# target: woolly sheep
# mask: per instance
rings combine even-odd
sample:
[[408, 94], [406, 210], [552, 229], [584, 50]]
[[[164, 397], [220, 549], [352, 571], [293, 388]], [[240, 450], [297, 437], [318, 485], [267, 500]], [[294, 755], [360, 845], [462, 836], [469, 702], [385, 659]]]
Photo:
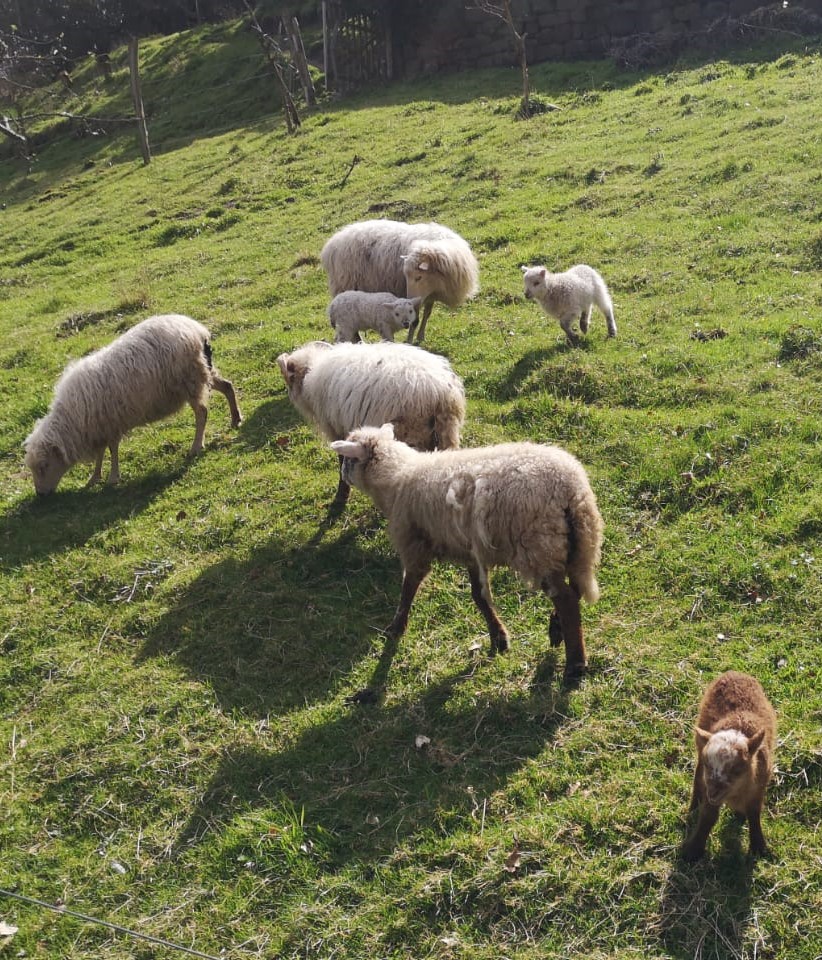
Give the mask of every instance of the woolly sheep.
[[[387, 342], [355, 344], [341, 343], [332, 345], [318, 340], [289, 353], [283, 353], [277, 359], [291, 401], [304, 418], [314, 424], [326, 440], [341, 440], [357, 427], [392, 422], [399, 438], [421, 450], [457, 448], [465, 415], [465, 395], [462, 383], [445, 358], [411, 345]], [[347, 500], [350, 488], [341, 475], [335, 499], [340, 504]]]
[[358, 291], [345, 291], [335, 296], [328, 308], [328, 317], [331, 325], [336, 331], [335, 341], [340, 342], [360, 342], [359, 331], [369, 329], [377, 331], [383, 340], [393, 341], [394, 333], [402, 329], [411, 329], [417, 322], [422, 298], [417, 297], [409, 299], [397, 297], [390, 293], [370, 293]]
[[[456, 307], [477, 294], [479, 265], [467, 242], [455, 232], [437, 223], [408, 223], [382, 219], [352, 223], [337, 232], [326, 242], [321, 252], [321, 260], [328, 277], [329, 287], [332, 297], [348, 289], [372, 292], [389, 291], [397, 296], [422, 298], [423, 308], [422, 319], [416, 331], [416, 343], [423, 342], [427, 323], [435, 301], [441, 301], [451, 307]], [[413, 340], [415, 332], [412, 327], [408, 336], [409, 343]]]
[[575, 345], [580, 340], [572, 327], [574, 320], [578, 318], [580, 331], [583, 335], [588, 332], [592, 309], [594, 304], [605, 314], [609, 338], [616, 336], [617, 331], [611, 298], [605, 282], [599, 273], [588, 265], [579, 264], [562, 273], [551, 273], [544, 266], [522, 267], [526, 299], [536, 299], [548, 314], [558, 320], [570, 343]]
[[768, 850], [761, 826], [761, 816], [767, 786], [773, 772], [776, 731], [776, 714], [759, 682], [748, 674], [729, 670], [712, 682], [706, 690], [700, 704], [695, 731], [697, 758], [690, 809], [699, 811], [697, 825], [683, 848], [683, 859], [691, 862], [703, 857], [708, 835], [716, 822], [723, 803], [748, 819], [750, 850], [752, 855], [766, 855]]
[[584, 670], [587, 663], [580, 618], [580, 597], [594, 603], [600, 594], [595, 572], [600, 558], [603, 523], [584, 468], [570, 453], [553, 446], [523, 442], [455, 451], [420, 453], [396, 439], [390, 423], [378, 428], [363, 428], [330, 445], [343, 459], [342, 475], [347, 482], [368, 494], [387, 518], [389, 534], [402, 562], [403, 576], [400, 602], [386, 633], [395, 639], [405, 631], [412, 602], [434, 559], [447, 559], [467, 566], [472, 595], [488, 626], [492, 653], [508, 650], [509, 634], [493, 606], [488, 571], [493, 566], [507, 566], [552, 598], [555, 608], [548, 628], [551, 645], [565, 644], [567, 680]]
[[206, 327], [187, 316], [172, 314], [151, 317], [137, 324], [107, 346], [69, 364], [56, 385], [51, 407], [46, 416], [38, 421], [25, 443], [25, 460], [39, 495], [54, 491], [65, 472], [76, 463], [91, 460], [96, 463], [88, 486], [101, 481], [104, 452], [108, 446], [112, 458], [108, 484], [119, 483], [119, 445], [123, 436], [132, 428], [170, 416], [188, 402], [194, 411], [196, 428], [191, 454], [202, 451], [210, 387], [224, 394], [230, 407], [232, 426], [237, 427], [242, 419], [232, 384], [221, 377], [212, 363], [210, 335]]

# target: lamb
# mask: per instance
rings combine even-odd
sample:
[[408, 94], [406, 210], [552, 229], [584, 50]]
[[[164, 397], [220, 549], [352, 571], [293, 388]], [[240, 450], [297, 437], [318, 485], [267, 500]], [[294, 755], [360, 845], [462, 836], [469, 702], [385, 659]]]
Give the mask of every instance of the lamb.
[[588, 265], [579, 264], [562, 273], [551, 273], [544, 266], [522, 267], [526, 299], [536, 299], [548, 314], [558, 320], [571, 345], [577, 345], [580, 339], [571, 326], [578, 317], [581, 335], [588, 332], [593, 304], [597, 306], [606, 317], [608, 336], [615, 337], [617, 332], [612, 301], [607, 287], [601, 275]]
[[393, 341], [395, 332], [404, 329], [408, 330], [416, 325], [422, 298], [399, 298], [390, 293], [370, 293], [358, 291], [345, 291], [334, 297], [328, 308], [328, 317], [331, 325], [336, 331], [335, 342], [360, 342], [359, 331], [369, 329], [377, 331], [383, 340]]
[[409, 223], [382, 219], [352, 223], [338, 231], [326, 242], [321, 252], [321, 261], [328, 276], [329, 287], [332, 297], [348, 289], [369, 292], [388, 291], [400, 297], [421, 297], [423, 306], [422, 319], [417, 329], [411, 328], [407, 340], [420, 343], [424, 340], [427, 323], [435, 301], [442, 301], [453, 309], [477, 294], [479, 265], [468, 243], [455, 232], [437, 223]]
[[750, 851], [753, 856], [769, 853], [760, 823], [767, 785], [772, 776], [776, 735], [776, 714], [759, 682], [753, 676], [730, 670], [708, 685], [700, 704], [695, 732], [697, 756], [690, 810], [699, 809], [698, 823], [682, 850], [683, 859], [691, 863], [704, 855], [708, 835], [716, 822], [723, 804], [748, 818]]
[[421, 453], [396, 439], [390, 423], [378, 428], [363, 428], [330, 445], [343, 459], [342, 475], [347, 482], [368, 494], [388, 520], [388, 532], [404, 568], [400, 602], [386, 635], [395, 639], [405, 632], [412, 602], [434, 559], [447, 559], [467, 566], [473, 600], [487, 621], [492, 655], [509, 649], [509, 634], [493, 606], [488, 571], [492, 566], [507, 566], [552, 598], [555, 609], [550, 619], [549, 636], [552, 645], [565, 644], [565, 677], [568, 681], [585, 670], [587, 662], [580, 618], [580, 596], [593, 604], [600, 594], [595, 572], [600, 558], [603, 522], [584, 468], [574, 456], [559, 447], [523, 442], [463, 450]]
[[[277, 359], [291, 401], [301, 414], [328, 440], [341, 440], [357, 427], [392, 422], [398, 437], [419, 450], [458, 448], [465, 414], [465, 395], [462, 382], [445, 358], [411, 345], [387, 342], [355, 344], [343, 343], [332, 345], [318, 340], [289, 353], [283, 353]], [[348, 498], [350, 488], [341, 475], [334, 503], [343, 504]]]
[[35, 426], [25, 442], [25, 463], [32, 474], [36, 492], [41, 495], [53, 492], [68, 469], [78, 462], [93, 460], [96, 465], [87, 485], [102, 481], [102, 465], [106, 447], [110, 449], [111, 463], [108, 484], [119, 483], [119, 443], [130, 429], [171, 415], [188, 402], [195, 414], [195, 435], [190, 452], [194, 454], [202, 451], [211, 387], [224, 394], [230, 406], [232, 427], [239, 426], [242, 417], [231, 382], [222, 378], [213, 364], [209, 330], [201, 324], [185, 315], [172, 314], [148, 317], [106, 346], [68, 365], [57, 383], [50, 411]]

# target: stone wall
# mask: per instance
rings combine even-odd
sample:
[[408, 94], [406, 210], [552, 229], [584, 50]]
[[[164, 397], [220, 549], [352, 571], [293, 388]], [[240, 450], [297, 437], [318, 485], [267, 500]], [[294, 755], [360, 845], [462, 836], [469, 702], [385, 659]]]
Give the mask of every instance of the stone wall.
[[[766, 4], [782, 7], [781, 0], [775, 4], [766, 0], [512, 0], [517, 27], [525, 30], [529, 65], [548, 60], [568, 60], [600, 57], [607, 54], [615, 41], [633, 35], [650, 33], [680, 35], [702, 30], [721, 17], [741, 17]], [[471, 0], [440, 0], [423, 11], [427, 22], [424, 36], [394, 38], [395, 59], [403, 75], [410, 77], [446, 70], [506, 66], [516, 63], [513, 41], [508, 25], [495, 17], [467, 8]], [[805, 6], [820, 7], [820, 0], [804, 0]]]

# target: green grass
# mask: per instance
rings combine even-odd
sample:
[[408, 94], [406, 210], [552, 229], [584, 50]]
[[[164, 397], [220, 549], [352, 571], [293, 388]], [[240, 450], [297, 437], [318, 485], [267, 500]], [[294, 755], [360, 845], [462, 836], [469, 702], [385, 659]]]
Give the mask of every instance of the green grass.
[[[622, 75], [606, 62], [534, 66], [534, 90], [561, 108], [520, 123], [515, 74], [496, 70], [394, 85], [322, 107], [289, 139], [266, 91], [232, 113], [233, 86], [207, 90], [254, 68], [248, 36], [235, 29], [144, 42], [144, 80], [155, 92], [154, 161], [143, 168], [132, 136], [67, 140], [45, 127], [34, 164], [0, 157], [0, 500], [1, 886], [231, 960], [248, 957], [782, 958], [814, 960], [822, 948], [822, 862], [819, 857], [822, 399], [819, 47], [756, 50], [655, 74]], [[481, 259], [481, 294], [458, 311], [434, 308], [427, 346], [448, 356], [467, 385], [466, 446], [520, 437], [561, 443], [587, 465], [606, 521], [601, 602], [583, 611], [592, 670], [579, 689], [561, 687], [562, 661], [547, 643], [547, 605], [503, 570], [494, 579], [499, 608], [513, 635], [512, 653], [491, 662], [471, 648], [488, 642], [461, 569], [437, 567], [414, 605], [408, 634], [394, 647], [380, 638], [399, 595], [399, 571], [381, 517], [359, 493], [334, 522], [335, 459], [290, 407], [274, 360], [281, 351], [327, 334], [325, 280], [317, 258], [324, 239], [346, 222], [381, 215], [442, 221], [466, 236]], [[85, 491], [86, 467], [73, 468], [52, 498], [35, 500], [21, 447], [66, 361], [103, 344], [144, 315], [183, 310], [211, 325], [217, 363], [237, 387], [247, 421], [232, 432], [222, 397], [213, 400], [205, 455], [190, 462], [191, 412], [135, 431], [122, 446], [122, 486]], [[692, 722], [705, 683], [728, 667], [758, 675], [779, 713], [778, 769], [763, 822], [775, 859], [750, 862], [745, 829], [723, 815], [702, 864], [686, 868], [678, 858], [693, 769]], [[582, 260], [599, 268], [613, 291], [620, 337], [608, 342], [600, 315], [580, 349], [567, 348], [559, 328], [521, 295], [520, 263], [562, 268]], [[0, 954], [113, 960], [178, 955], [72, 918], [0, 897], [0, 917], [21, 928]], [[110, 91], [89, 71], [74, 84], [87, 109], [114, 109], [123, 84]], [[357, 708], [345, 699], [375, 679], [388, 683], [383, 703]], [[214, 108], [204, 129], [193, 116], [204, 103]]]

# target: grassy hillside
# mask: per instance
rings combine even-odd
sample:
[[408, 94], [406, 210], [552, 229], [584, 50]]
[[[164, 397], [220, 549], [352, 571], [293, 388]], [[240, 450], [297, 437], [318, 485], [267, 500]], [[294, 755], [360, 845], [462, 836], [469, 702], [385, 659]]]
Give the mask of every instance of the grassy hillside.
[[[540, 65], [532, 73], [538, 94], [560, 108], [516, 122], [516, 73], [499, 70], [392, 86], [322, 107], [289, 139], [267, 97], [230, 109], [249, 38], [229, 32], [218, 46], [195, 34], [142, 44], [156, 98], [157, 156], [144, 168], [130, 133], [46, 143], [33, 164], [0, 160], [0, 510], [1, 887], [219, 957], [675, 958], [817, 958], [822, 950], [820, 826], [822, 415], [819, 47], [748, 51], [721, 62], [682, 64], [665, 74], [624, 75], [605, 64]], [[607, 525], [599, 603], [583, 610], [592, 670], [578, 689], [561, 686], [562, 659], [547, 643], [548, 604], [503, 570], [493, 579], [499, 608], [514, 637], [510, 655], [493, 659], [463, 571], [440, 565], [422, 590], [400, 644], [385, 646], [380, 634], [398, 600], [400, 572], [381, 518], [360, 493], [337, 520], [327, 510], [336, 484], [336, 459], [290, 407], [274, 360], [281, 351], [328, 334], [320, 246], [341, 224], [374, 216], [443, 221], [468, 239], [481, 261], [481, 295], [457, 312], [435, 307], [426, 346], [451, 358], [469, 394], [466, 446], [518, 437], [562, 443], [587, 465]], [[21, 447], [66, 362], [106, 342], [147, 314], [184, 311], [211, 325], [217, 363], [238, 389], [246, 423], [232, 432], [222, 397], [214, 396], [204, 456], [186, 460], [194, 425], [190, 411], [134, 432], [122, 445], [122, 486], [85, 490], [86, 466], [73, 468], [53, 497], [35, 500]], [[702, 688], [729, 667], [759, 676], [779, 714], [778, 770], [763, 820], [774, 858], [750, 861], [746, 829], [723, 814], [703, 863], [686, 867], [679, 858], [694, 761], [691, 730]], [[177, 951], [0, 895], [0, 919], [20, 927], [2, 955], [75, 958], [172, 957]], [[568, 348], [558, 326], [522, 297], [520, 263], [565, 267], [585, 260], [610, 282], [620, 335], [609, 342], [601, 315], [581, 348]], [[73, 95], [101, 113], [111, 93], [89, 72]], [[386, 685], [380, 704], [353, 707], [346, 698], [369, 682]], [[214, 108], [205, 125], [185, 118], [204, 103]]]

